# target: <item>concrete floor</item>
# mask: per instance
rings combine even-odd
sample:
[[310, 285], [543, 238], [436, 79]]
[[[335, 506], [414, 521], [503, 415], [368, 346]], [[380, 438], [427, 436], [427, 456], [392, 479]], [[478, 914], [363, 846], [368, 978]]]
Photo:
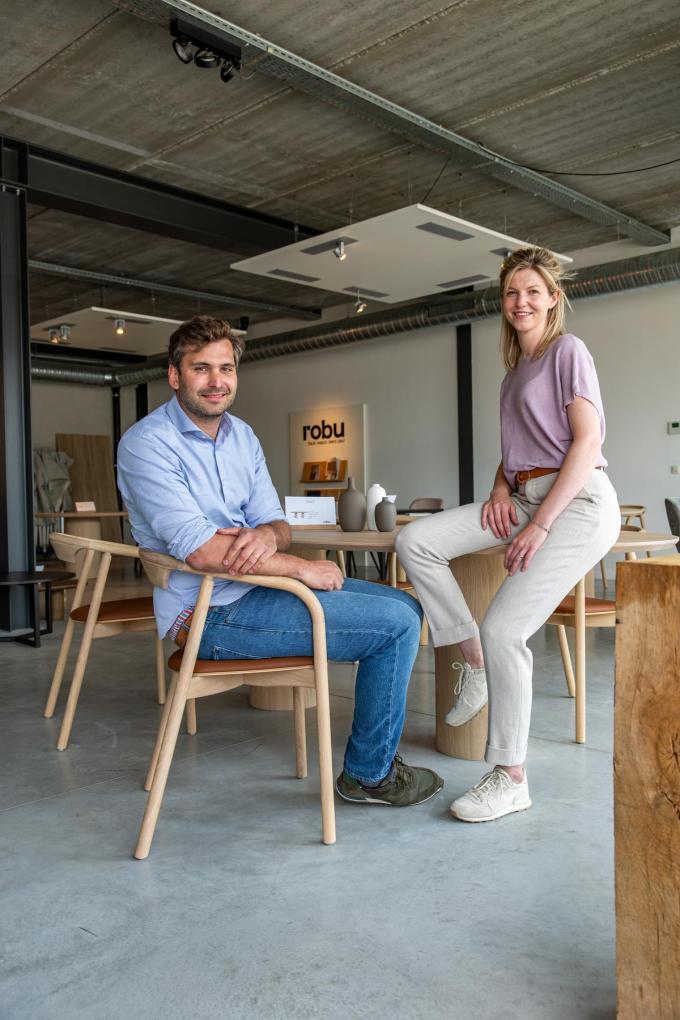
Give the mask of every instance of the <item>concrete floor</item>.
[[[141, 786], [160, 711], [154, 701], [152, 642], [147, 634], [96, 641], [69, 751], [55, 751], [63, 694], [55, 719], [44, 720], [42, 707], [62, 634], [62, 624], [38, 651], [10, 643], [0, 648], [3, 726], [0, 807], [1, 1020], [125, 1019], [346, 1020], [353, 1018], [420, 1020], [573, 1020], [610, 1020], [615, 1008], [612, 806], [612, 738], [613, 630], [588, 633], [588, 745], [573, 744], [573, 702], [568, 701], [553, 628], [533, 638], [536, 671], [529, 777], [533, 809], [487, 825], [464, 825], [448, 816], [448, 803], [482, 774], [482, 765], [443, 757], [433, 750], [433, 653], [422, 648], [413, 677], [402, 751], [407, 760], [435, 767], [446, 778], [443, 793], [422, 807], [404, 810], [337, 804], [338, 845], [321, 845], [316, 768], [305, 781], [295, 780], [291, 718], [250, 709], [244, 690], [199, 702], [199, 734], [181, 736], [151, 855], [144, 863], [131, 858], [146, 797]], [[331, 671], [333, 739], [338, 770], [352, 713], [352, 669], [338, 664]], [[315, 765], [313, 713], [309, 711], [310, 765]]]

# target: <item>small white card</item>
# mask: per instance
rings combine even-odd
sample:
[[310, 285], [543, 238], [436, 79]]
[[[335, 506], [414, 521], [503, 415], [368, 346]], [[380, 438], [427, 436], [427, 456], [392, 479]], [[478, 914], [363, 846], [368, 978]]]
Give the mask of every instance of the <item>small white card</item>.
[[292, 525], [324, 525], [336, 523], [336, 507], [335, 498], [330, 497], [285, 496], [285, 512], [288, 523]]
[[75, 508], [76, 512], [96, 512], [95, 502], [91, 501], [84, 501], [80, 502], [76, 501], [75, 504]]

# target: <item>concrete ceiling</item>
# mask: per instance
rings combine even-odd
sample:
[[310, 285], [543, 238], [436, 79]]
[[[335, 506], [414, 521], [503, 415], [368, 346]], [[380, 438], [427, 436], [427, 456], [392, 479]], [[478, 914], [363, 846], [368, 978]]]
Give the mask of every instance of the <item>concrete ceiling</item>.
[[[0, 8], [0, 31], [4, 44], [0, 73], [0, 133], [325, 231], [421, 201], [484, 226], [568, 252], [616, 240], [618, 230], [585, 219], [365, 120], [259, 73], [254, 59], [232, 83], [222, 85], [216, 72], [182, 65], [173, 53], [162, 3], [148, 2], [151, 20], [145, 20], [106, 0], [62, 0], [61, 4], [5, 0]], [[677, 0], [569, 0], [452, 0], [318, 0], [315, 5], [283, 0], [275, 5], [213, 0], [206, 9], [383, 97], [518, 162], [536, 168], [603, 174], [680, 158], [677, 115], [680, 74], [680, 21]], [[29, 226], [30, 258], [314, 309], [337, 303], [336, 295], [231, 271], [229, 265], [253, 251], [217, 251], [32, 205]], [[680, 162], [643, 173], [555, 178], [582, 193], [664, 232], [680, 223]], [[180, 319], [199, 310], [198, 302], [112, 286], [104, 288], [41, 273], [31, 273], [32, 320], [38, 322], [96, 303]], [[201, 301], [200, 310], [266, 323], [275, 313]]]

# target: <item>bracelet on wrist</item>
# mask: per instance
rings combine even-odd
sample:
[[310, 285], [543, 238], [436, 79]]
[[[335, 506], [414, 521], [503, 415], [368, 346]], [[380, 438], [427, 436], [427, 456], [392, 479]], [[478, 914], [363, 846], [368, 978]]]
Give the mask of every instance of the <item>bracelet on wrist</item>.
[[550, 528], [547, 527], [541, 524], [535, 520], [534, 519], [532, 523], [533, 523], [540, 528], [547, 534], [550, 534]]

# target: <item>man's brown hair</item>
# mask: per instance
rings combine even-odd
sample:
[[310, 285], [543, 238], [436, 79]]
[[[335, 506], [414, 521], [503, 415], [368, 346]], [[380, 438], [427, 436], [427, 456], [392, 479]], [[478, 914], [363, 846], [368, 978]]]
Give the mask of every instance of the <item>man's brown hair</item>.
[[226, 339], [232, 343], [236, 368], [245, 349], [245, 340], [240, 336], [236, 335], [227, 321], [199, 314], [184, 322], [174, 331], [169, 340], [168, 358], [170, 365], [175, 367], [179, 371], [183, 356], [190, 351], [199, 351], [208, 344]]

